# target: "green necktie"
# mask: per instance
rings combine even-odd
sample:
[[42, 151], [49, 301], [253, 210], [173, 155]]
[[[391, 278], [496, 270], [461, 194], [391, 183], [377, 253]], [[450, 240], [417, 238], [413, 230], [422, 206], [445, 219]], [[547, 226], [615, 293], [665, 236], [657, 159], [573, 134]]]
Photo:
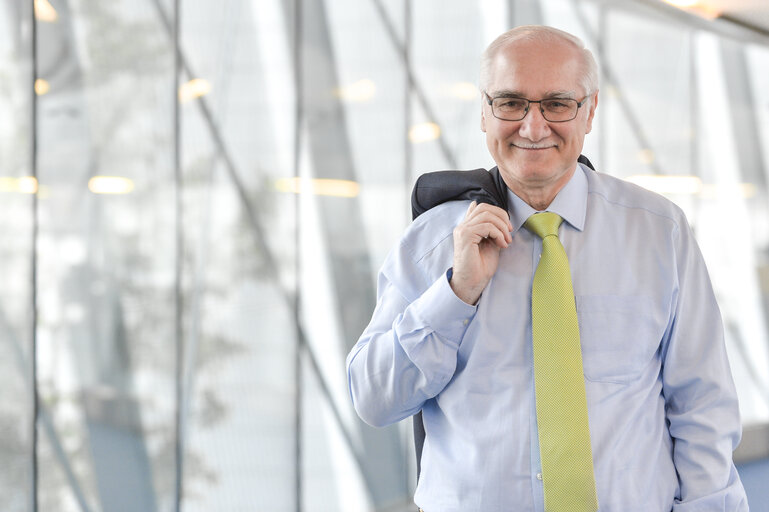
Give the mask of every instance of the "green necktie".
[[562, 220], [557, 214], [546, 212], [532, 215], [525, 223], [525, 227], [542, 238], [542, 254], [533, 281], [532, 300], [533, 352], [537, 418], [544, 489], [545, 507], [546, 512], [595, 512], [598, 508], [590, 438], [578, 323], [568, 259], [558, 236], [558, 230]]

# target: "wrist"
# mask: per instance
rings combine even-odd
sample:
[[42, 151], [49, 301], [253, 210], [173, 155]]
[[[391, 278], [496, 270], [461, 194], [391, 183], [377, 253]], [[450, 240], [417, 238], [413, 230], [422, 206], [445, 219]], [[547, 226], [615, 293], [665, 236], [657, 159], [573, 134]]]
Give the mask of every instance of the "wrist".
[[457, 275], [452, 267], [447, 271], [446, 276], [451, 289], [458, 298], [467, 304], [473, 306], [477, 304], [484, 287], [474, 287], [465, 282], [461, 275]]

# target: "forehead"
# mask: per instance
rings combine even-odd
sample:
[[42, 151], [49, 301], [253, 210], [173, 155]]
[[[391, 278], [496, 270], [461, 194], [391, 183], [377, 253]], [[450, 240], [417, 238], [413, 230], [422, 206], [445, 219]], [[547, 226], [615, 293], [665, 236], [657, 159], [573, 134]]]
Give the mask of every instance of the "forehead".
[[487, 92], [514, 91], [532, 97], [540, 97], [554, 91], [568, 91], [580, 96], [583, 92], [580, 80], [582, 73], [579, 50], [571, 44], [558, 41], [550, 43], [523, 40], [511, 43], [500, 49], [492, 59]]

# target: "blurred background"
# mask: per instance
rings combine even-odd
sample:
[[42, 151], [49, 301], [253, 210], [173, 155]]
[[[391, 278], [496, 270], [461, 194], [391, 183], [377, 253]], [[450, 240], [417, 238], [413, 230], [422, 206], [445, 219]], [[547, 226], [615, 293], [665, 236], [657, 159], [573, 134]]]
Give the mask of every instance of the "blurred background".
[[769, 121], [769, 5], [763, 0], [688, 1], [678, 7], [656, 0], [3, 0], [0, 5], [0, 458], [0, 511], [297, 511], [410, 511], [415, 477], [410, 423], [372, 430], [356, 418], [348, 399], [344, 360], [374, 310], [376, 271], [410, 219], [409, 194], [416, 176], [429, 170], [492, 167], [479, 126], [481, 99], [476, 85], [479, 55], [495, 36], [514, 25], [542, 22], [581, 36], [600, 62], [602, 84], [596, 122], [583, 150], [600, 171], [631, 180], [668, 196], [686, 210], [707, 261], [726, 325], [726, 340], [741, 403], [744, 439], [735, 455], [754, 510], [769, 510]]

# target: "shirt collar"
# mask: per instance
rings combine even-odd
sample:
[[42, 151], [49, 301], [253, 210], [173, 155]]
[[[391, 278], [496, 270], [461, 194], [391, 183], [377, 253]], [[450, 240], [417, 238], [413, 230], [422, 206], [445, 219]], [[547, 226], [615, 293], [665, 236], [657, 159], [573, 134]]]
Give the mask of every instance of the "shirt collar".
[[[577, 230], [582, 231], [585, 223], [588, 189], [588, 183], [584, 172], [594, 172], [584, 170], [582, 164], [578, 163], [575, 172], [568, 182], [558, 193], [550, 205], [545, 211], [556, 213]], [[516, 195], [508, 188], [507, 192], [511, 218], [514, 234], [520, 229], [528, 218], [537, 211]]]

